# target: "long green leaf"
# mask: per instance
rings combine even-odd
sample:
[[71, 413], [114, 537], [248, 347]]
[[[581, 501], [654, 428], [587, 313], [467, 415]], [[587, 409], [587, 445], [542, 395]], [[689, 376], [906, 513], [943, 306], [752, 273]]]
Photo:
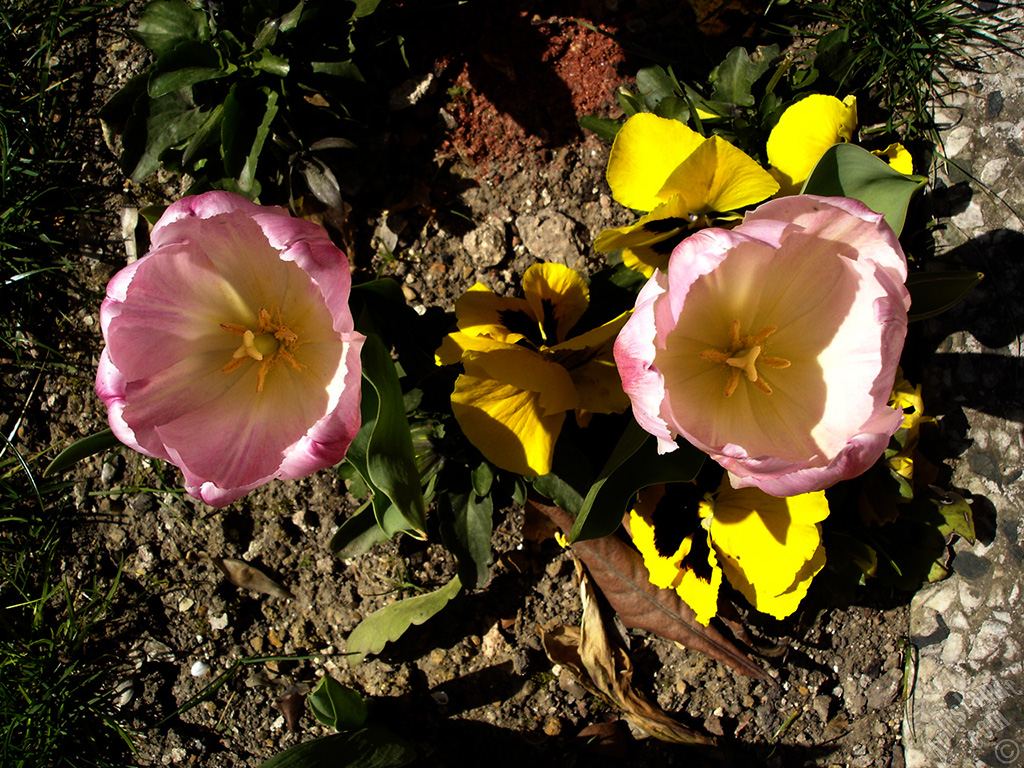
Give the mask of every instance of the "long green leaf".
[[396, 768], [407, 765], [417, 758], [416, 752], [408, 742], [382, 726], [371, 726], [354, 732], [334, 734], [293, 746], [261, 764], [258, 768]]
[[611, 534], [617, 529], [634, 495], [643, 488], [663, 482], [682, 482], [693, 480], [706, 458], [704, 453], [684, 441], [677, 450], [664, 454], [657, 454], [657, 441], [651, 437], [646, 440], [635, 453], [629, 456], [606, 478], [604, 483], [587, 497], [571, 532], [570, 539], [576, 541], [595, 539]]
[[361, 695], [354, 690], [338, 682], [328, 675], [323, 677], [306, 699], [316, 719], [322, 724], [340, 731], [359, 729], [364, 725], [368, 714], [367, 704]]
[[59, 453], [43, 471], [43, 477], [48, 476], [62, 472], [79, 462], [91, 456], [117, 446], [122, 445], [109, 428], [77, 440]]
[[278, 93], [266, 87], [251, 90], [236, 83], [231, 89], [226, 100], [221, 135], [224, 167], [227, 174], [236, 179], [240, 190], [246, 193], [252, 191], [259, 156], [270, 131], [270, 126], [278, 110]]
[[803, 187], [803, 194], [847, 197], [857, 199], [876, 212], [884, 215], [885, 220], [898, 236], [902, 230], [911, 198], [927, 181], [924, 177], [904, 175], [893, 169], [885, 162], [859, 146], [842, 142], [829, 148], [819, 160]]
[[983, 273], [971, 271], [924, 271], [909, 274], [906, 284], [911, 296], [912, 301], [908, 319], [914, 321], [926, 319], [937, 315], [949, 309], [958, 303], [984, 278]]
[[367, 552], [375, 545], [389, 539], [388, 534], [378, 523], [372, 507], [368, 504], [344, 521], [332, 537], [329, 546], [334, 555], [340, 559], [351, 559]]
[[356, 654], [350, 657], [355, 664], [361, 662], [366, 654], [378, 654], [387, 643], [397, 640], [410, 626], [422, 624], [442, 610], [459, 592], [463, 586], [457, 575], [452, 581], [434, 592], [410, 598], [393, 603], [367, 616], [350, 634], [346, 643], [346, 651]]
[[493, 503], [490, 495], [481, 495], [471, 489], [464, 493], [449, 493], [442, 496], [439, 513], [441, 535], [446, 547], [455, 555], [458, 561], [458, 571], [461, 581], [468, 590], [483, 586], [488, 581], [490, 566], [493, 559], [491, 544], [493, 525]]
[[366, 466], [370, 482], [384, 493], [411, 528], [414, 535], [426, 538], [425, 505], [403, 398], [394, 362], [380, 338], [371, 333], [364, 344], [362, 354], [362, 374], [372, 385], [378, 400], [374, 425], [367, 444]]
[[134, 182], [141, 182], [158, 168], [161, 157], [166, 150], [183, 143], [199, 129], [207, 119], [210, 113], [197, 107], [186, 90], [177, 90], [157, 98], [140, 100], [139, 109], [128, 121], [122, 141], [121, 167]]

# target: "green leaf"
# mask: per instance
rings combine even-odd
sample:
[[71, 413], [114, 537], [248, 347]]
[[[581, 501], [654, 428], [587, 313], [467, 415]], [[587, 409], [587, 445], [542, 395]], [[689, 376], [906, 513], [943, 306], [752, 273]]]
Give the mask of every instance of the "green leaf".
[[886, 221], [898, 236], [902, 230], [908, 206], [914, 193], [923, 188], [927, 180], [923, 177], [904, 175], [893, 169], [885, 162], [859, 146], [847, 143], [840, 143], [829, 148], [820, 159], [804, 184], [802, 193], [826, 196], [839, 196], [857, 199], [876, 212], [884, 215]]
[[483, 462], [471, 471], [471, 478], [474, 492], [479, 496], [487, 496], [490, 492], [491, 487], [494, 479], [494, 468], [487, 462]]
[[636, 77], [637, 86], [643, 97], [644, 103], [648, 110], [653, 111], [663, 99], [676, 96], [675, 84], [667, 72], [661, 66], [653, 66], [640, 69]]
[[580, 532], [592, 509], [595, 499], [610, 476], [646, 442], [650, 435], [640, 427], [634, 419], [630, 419], [605, 465], [598, 477], [591, 486], [576, 515], [574, 525], [569, 536], [569, 541], [574, 542], [578, 539]]
[[282, 78], [288, 76], [290, 69], [290, 65], [288, 61], [282, 57], [271, 53], [268, 51], [261, 51], [259, 56], [251, 65], [255, 70], [264, 71]]
[[65, 471], [75, 464], [91, 456], [102, 452], [121, 444], [109, 428], [77, 440], [58, 454], [43, 471], [43, 477], [48, 476]]
[[221, 129], [221, 141], [225, 173], [236, 180], [243, 193], [252, 189], [258, 160], [269, 132], [271, 124], [278, 111], [278, 93], [266, 87], [247, 89], [236, 83], [232, 86], [224, 105], [224, 116]]
[[307, 700], [316, 719], [322, 724], [340, 731], [354, 730], [362, 727], [366, 720], [368, 712], [367, 704], [363, 697], [354, 690], [343, 685], [329, 676], [324, 676], [308, 695]]
[[491, 541], [493, 529], [493, 501], [488, 495], [478, 495], [473, 489], [463, 493], [450, 492], [441, 496], [439, 514], [441, 535], [445, 545], [458, 559], [458, 573], [461, 581], [468, 590], [483, 586], [489, 578], [490, 566], [493, 560]]
[[376, 10], [381, 0], [353, 0], [356, 6], [356, 8], [352, 16], [353, 19], [362, 18], [371, 14]]
[[[413, 536], [426, 539], [425, 507], [420, 479], [416, 464], [409, 423], [405, 412], [403, 398], [395, 365], [388, 350], [378, 336], [369, 333], [362, 349], [362, 375], [370, 384], [376, 397], [375, 412], [370, 414], [369, 433], [366, 445], [366, 467], [368, 483], [386, 496], [405, 522]], [[385, 520], [378, 516], [378, 522], [384, 527]]]
[[186, 170], [192, 170], [191, 165], [197, 154], [203, 150], [212, 146], [219, 140], [220, 136], [224, 110], [224, 103], [217, 105], [209, 114], [203, 123], [192, 135], [182, 154], [181, 163]]
[[159, 58], [181, 43], [187, 41], [204, 41], [210, 39], [210, 31], [205, 14], [201, 11], [193, 8], [183, 0], [155, 0], [147, 5], [140, 18], [134, 36]]
[[908, 319], [912, 321], [921, 320], [933, 317], [951, 308], [964, 298], [985, 276], [980, 272], [955, 271], [924, 271], [911, 273], [908, 277], [906, 284], [911, 296], [912, 301]]
[[755, 99], [752, 93], [753, 84], [767, 71], [770, 65], [778, 56], [778, 45], [759, 46], [753, 57], [749, 55], [743, 47], [736, 47], [729, 51], [724, 61], [712, 70], [708, 80], [713, 86], [712, 99], [731, 103], [742, 106], [754, 106]]
[[147, 91], [152, 99], [173, 91], [191, 86], [197, 83], [227, 76], [234, 67], [226, 68], [216, 48], [208, 42], [184, 41], [159, 58], [152, 68]]
[[[677, 450], [663, 454], [657, 453], [657, 440], [647, 435], [641, 446], [609, 471], [609, 466], [602, 473], [602, 478], [590, 489], [570, 534], [570, 542], [600, 538], [614, 532], [618, 527], [635, 494], [645, 487], [666, 482], [686, 482], [694, 478], [705, 460], [705, 453], [683, 441]], [[617, 458], [627, 453], [633, 438], [627, 434], [619, 441], [624, 450], [616, 449]]]
[[159, 167], [161, 156], [169, 149], [186, 141], [205, 123], [210, 114], [195, 105], [187, 91], [177, 90], [155, 99], [140, 99], [137, 112], [128, 120], [122, 140], [122, 151], [120, 162], [123, 170], [134, 182], [141, 182]]
[[663, 98], [653, 110], [655, 115], [668, 119], [672, 119], [684, 123], [688, 122], [690, 115], [690, 107], [686, 99], [674, 96]]
[[410, 626], [422, 624], [442, 610], [459, 592], [462, 586], [460, 580], [458, 575], [446, 585], [431, 593], [420, 595], [393, 603], [369, 615], [349, 634], [345, 650], [356, 655], [351, 657], [354, 663], [360, 663], [366, 655], [379, 653], [387, 643], [397, 640]]
[[329, 545], [333, 554], [340, 559], [344, 560], [353, 558], [365, 553], [377, 544], [388, 540], [389, 536], [379, 524], [373, 509], [370, 504], [366, 504], [346, 519], [332, 537]]
[[319, 74], [324, 74], [337, 77], [364, 82], [364, 78], [355, 62], [350, 61], [339, 61], [327, 62], [321, 61], [315, 62], [311, 62], [312, 72]]
[[295, 745], [261, 764], [258, 768], [396, 768], [407, 765], [417, 758], [416, 752], [408, 742], [384, 727], [371, 726], [354, 732], [335, 734]]
[[584, 115], [579, 118], [579, 123], [581, 127], [592, 132], [604, 141], [612, 142], [623, 124], [620, 121], [609, 118], [605, 118], [595, 115]]
[[[953, 534], [958, 534], [970, 544], [974, 544], [976, 540], [976, 533], [970, 501], [961, 495], [951, 491], [947, 491], [934, 501], [944, 521], [938, 527], [939, 532], [948, 538]], [[932, 488], [937, 491], [940, 489]]]

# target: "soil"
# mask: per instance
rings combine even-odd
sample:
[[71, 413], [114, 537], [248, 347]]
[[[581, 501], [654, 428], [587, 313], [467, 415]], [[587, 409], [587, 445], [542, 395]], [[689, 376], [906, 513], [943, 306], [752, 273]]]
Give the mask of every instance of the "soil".
[[[106, 640], [124, 663], [108, 671], [122, 714], [140, 734], [132, 764], [219, 767], [257, 766], [286, 747], [328, 732], [306, 712], [289, 724], [281, 699], [310, 689], [325, 673], [373, 698], [374, 717], [414, 743], [422, 765], [628, 765], [902, 766], [900, 699], [908, 596], [869, 586], [843, 602], [823, 584], [814, 588], [797, 615], [785, 622], [743, 615], [768, 681], [753, 681], [700, 654], [639, 631], [630, 633], [636, 685], [665, 711], [721, 740], [724, 752], [701, 751], [648, 738], [546, 659], [538, 629], [579, 622], [581, 607], [571, 555], [553, 542], [524, 539], [522, 509], [503, 510], [495, 520], [495, 562], [489, 583], [359, 665], [345, 660], [345, 638], [362, 617], [395, 600], [447, 583], [455, 564], [440, 545], [401, 538], [352, 560], [340, 561], [328, 549], [331, 535], [357, 504], [335, 472], [323, 471], [303, 481], [271, 484], [223, 510], [214, 510], [179, 492], [176, 469], [123, 449], [92, 458], [78, 473], [73, 496], [81, 520], [66, 570], [71, 579], [107, 578], [122, 567], [116, 611]], [[369, 185], [349, 216], [351, 256], [359, 273], [393, 275], [415, 307], [451, 310], [455, 299], [478, 279], [500, 293], [515, 293], [524, 267], [539, 260], [558, 261], [589, 273], [602, 264], [588, 246], [602, 229], [628, 222], [630, 214], [612, 201], [603, 174], [609, 147], [577, 127], [581, 114], [618, 115], [612, 93], [637, 67], [612, 38], [577, 21], [610, 30], [636, 28], [640, 10], [628, 3], [551, 2], [499, 3], [452, 36], [471, 43], [448, 46], [412, 62], [414, 79], [433, 78], [424, 98], [394, 115], [395, 168], [390, 189]], [[73, 332], [62, 349], [78, 366], [49, 379], [25, 438], [57, 446], [104, 427], [105, 415], [90, 386], [101, 343], [97, 300], [72, 318]], [[122, 208], [158, 202], [159, 186], [125, 185], [98, 134], [90, 173], [114, 192], [81, 259], [80, 292], [98, 297], [108, 277], [126, 263], [120, 224]], [[99, 101], [145, 59], [114, 29], [102, 44], [105, 65], [96, 80]], [[237, 588], [217, 568], [216, 558], [237, 558], [263, 571], [293, 594], [290, 599]], [[195, 707], [178, 711], [232, 667], [235, 673]], [[593, 742], [580, 732], [596, 724], [613, 724], [608, 742]]]

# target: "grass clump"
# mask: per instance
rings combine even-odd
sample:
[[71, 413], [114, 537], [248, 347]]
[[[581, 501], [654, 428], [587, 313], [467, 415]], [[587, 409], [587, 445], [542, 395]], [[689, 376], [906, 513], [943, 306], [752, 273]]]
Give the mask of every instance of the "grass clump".
[[[1020, 25], [1007, 20], [1000, 14], [1010, 6], [1000, 2], [971, 3], [960, 0], [829, 0], [800, 6], [798, 15], [811, 22], [810, 30], [802, 33], [817, 39], [815, 68], [835, 81], [836, 92], [860, 90], [874, 95], [886, 111], [885, 133], [898, 133], [907, 138], [935, 137], [932, 107], [958, 88], [949, 75], [955, 71], [981, 71], [983, 59], [997, 51], [1020, 51], [1008, 43], [1009, 33]], [[986, 53], [969, 51], [973, 47]]]
[[116, 670], [122, 665], [114, 655], [110, 608], [119, 584], [119, 572], [111, 578], [75, 577], [61, 570], [67, 547], [69, 520], [66, 510], [69, 500], [67, 483], [42, 480], [34, 473], [30, 464], [5, 441], [5, 457], [0, 463], [0, 763], [7, 768], [111, 768], [123, 766], [132, 742], [115, 705], [118, 680]]

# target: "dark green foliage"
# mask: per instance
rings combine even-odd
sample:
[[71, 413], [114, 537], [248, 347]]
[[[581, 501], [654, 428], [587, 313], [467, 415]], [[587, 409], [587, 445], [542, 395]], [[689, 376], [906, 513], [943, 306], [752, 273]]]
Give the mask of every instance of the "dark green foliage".
[[[255, 199], [270, 184], [280, 202], [310, 194], [327, 208], [340, 208], [344, 154], [360, 144], [383, 95], [365, 84], [360, 52], [386, 48], [387, 35], [375, 29], [372, 42], [360, 43], [361, 23], [377, 10], [379, 0], [249, 0], [227, 3], [205, 3], [197, 8], [185, 0], [152, 0], [143, 13], [134, 34], [153, 54], [153, 62], [146, 71], [129, 82], [107, 102], [100, 114], [109, 129], [122, 135], [120, 165], [128, 177], [140, 182], [160, 167], [195, 178], [191, 192], [225, 188]], [[393, 38], [392, 54], [399, 59], [399, 41]]]

